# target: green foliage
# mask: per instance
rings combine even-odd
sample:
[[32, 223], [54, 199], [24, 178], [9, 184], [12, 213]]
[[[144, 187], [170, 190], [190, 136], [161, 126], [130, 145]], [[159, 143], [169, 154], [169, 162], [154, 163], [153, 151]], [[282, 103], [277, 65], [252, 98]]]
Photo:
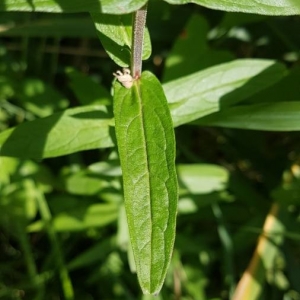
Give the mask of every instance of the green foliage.
[[[169, 101], [174, 127], [196, 120], [199, 118], [220, 110], [224, 107], [237, 103], [270, 86], [284, 76], [285, 70], [284, 66], [273, 61], [261, 60], [237, 60], [230, 63], [224, 64], [175, 80], [162, 86]], [[63, 113], [56, 113], [45, 119], [39, 119], [19, 125], [18, 128], [8, 130], [0, 133], [0, 145], [2, 145], [2, 154], [12, 156], [27, 158], [42, 158], [59, 156], [82, 150], [111, 147], [113, 146], [113, 139], [110, 135], [110, 128], [113, 124], [111, 117], [105, 106], [86, 106], [86, 107], [67, 110]], [[95, 87], [92, 81], [84, 87], [89, 88], [83, 97], [99, 98], [94, 93], [101, 95], [109, 101], [108, 96], [100, 86]], [[84, 98], [78, 94], [83, 81], [78, 83], [73, 75], [70, 83], [77, 85], [74, 89], [80, 99]], [[278, 130], [277, 122], [268, 124], [268, 130]], [[290, 123], [290, 117], [283, 115], [283, 122]], [[43, 142], [46, 131], [48, 135], [47, 140]], [[228, 107], [224, 113], [231, 113]], [[31, 131], [32, 137], [26, 135]], [[93, 100], [82, 100], [91, 103]], [[235, 107], [234, 110], [243, 108]], [[101, 122], [96, 119], [101, 117]], [[22, 144], [22, 148], [16, 146]], [[253, 105], [254, 111], [257, 106]], [[235, 127], [240, 128], [241, 124]]]
[[223, 112], [215, 113], [196, 122], [199, 124], [204, 124], [210, 126], [219, 126], [231, 128], [250, 129], [256, 130], [277, 131], [299, 131], [300, 129], [299, 119], [300, 107], [300, 103], [295, 101], [296, 102], [288, 102], [266, 103], [240, 106], [234, 107]]
[[[186, 26], [182, 35], [176, 41], [170, 54], [167, 58], [165, 64], [165, 70], [163, 78], [163, 81], [168, 81], [200, 71], [202, 69], [228, 61], [233, 60], [234, 56], [230, 52], [224, 51], [215, 51], [209, 47], [206, 37], [209, 30], [209, 26], [205, 18], [198, 15], [193, 15]], [[193, 55], [189, 55], [191, 50], [193, 48]]]
[[[120, 15], [120, 16], [104, 14], [97, 14], [93, 13], [92, 16], [98, 34], [102, 44], [110, 57], [114, 60], [117, 65], [124, 67], [128, 67], [130, 64], [131, 55], [132, 33], [132, 15], [130, 14]], [[147, 59], [151, 54], [151, 45], [150, 38], [148, 30], [145, 29], [145, 37], [143, 47], [143, 60]]]
[[214, 1], [206, 0], [165, 0], [169, 3], [174, 4], [196, 3], [196, 4], [205, 6], [209, 8], [223, 10], [228, 11], [250, 13], [262, 14], [271, 15], [295, 15], [300, 13], [300, 3], [296, 0], [286, 0], [272, 1], [260, 0], [254, 1], [242, 0], [238, 1], [230, 0], [218, 0]]
[[148, 1], [144, 0], [87, 0], [83, 4], [81, 0], [34, 0], [30, 1], [24, 0], [19, 1], [11, 0], [4, 0], [0, 6], [0, 10], [13, 11], [21, 11], [44, 12], [63, 12], [67, 13], [84, 12], [101, 12], [109, 14], [122, 14], [131, 12], [136, 10], [142, 6]]
[[263, 89], [275, 83], [283, 77], [285, 72], [285, 67], [282, 65], [273, 61], [257, 60], [238, 60], [213, 67], [170, 82], [164, 85], [165, 92], [170, 104], [174, 125], [177, 126], [190, 122], [204, 116], [238, 103], [242, 101]]
[[[132, 22], [133, 13], [148, 2], [143, 0], [17, 0], [2, 0], [0, 6], [0, 70], [0, 246], [3, 250], [0, 259], [0, 299], [146, 299], [170, 299], [254, 299], [296, 299], [300, 298], [299, 231], [299, 110], [299, 26], [297, 17], [286, 17], [300, 13], [300, 6], [296, 0], [265, 1], [197, 0], [183, 0], [149, 1], [147, 28], [140, 28], [145, 34], [142, 57], [144, 72], [125, 87], [111, 74], [121, 67], [132, 67], [132, 54], [135, 50]], [[272, 15], [287, 16], [276, 19]]]
[[165, 96], [158, 80], [149, 72], [144, 72], [140, 81], [136, 82], [132, 89], [125, 89], [120, 84], [116, 84], [115, 90], [114, 111], [118, 146], [123, 173], [125, 205], [129, 230], [131, 234], [131, 241], [140, 283], [144, 293], [156, 294], [160, 291], [171, 257], [175, 236], [175, 230], [178, 192], [175, 165], [175, 140], [173, 130], [172, 121]]
[[[13, 0], [4, 0], [2, 5], [4, 10], [11, 11], [30, 11], [53, 12], [96, 12], [101, 11], [108, 14], [122, 14], [134, 11], [143, 6], [148, 1], [142, 0], [86, 0], [83, 6], [80, 0], [46, 0], [34, 0], [30, 1], [24, 0], [17, 1]], [[269, 1], [261, 0], [250, 3], [248, 0], [243, 0], [238, 2], [230, 0], [218, 0], [214, 1], [204, 0], [166, 0], [168, 3], [175, 4], [195, 3], [201, 5], [214, 9], [229, 11], [243, 12], [260, 14], [275, 15], [295, 15], [300, 13], [300, 6], [297, 0], [281, 0], [273, 3]]]
[[62, 112], [53, 114], [47, 118], [34, 120], [34, 121], [23, 123], [16, 127], [5, 131], [0, 135], [1, 153], [4, 156], [13, 156], [21, 158], [32, 158], [39, 159], [64, 155], [78, 151], [90, 149], [112, 147], [113, 143], [110, 133], [110, 124], [112, 126], [111, 115], [107, 110], [107, 106], [86, 106], [69, 109]]

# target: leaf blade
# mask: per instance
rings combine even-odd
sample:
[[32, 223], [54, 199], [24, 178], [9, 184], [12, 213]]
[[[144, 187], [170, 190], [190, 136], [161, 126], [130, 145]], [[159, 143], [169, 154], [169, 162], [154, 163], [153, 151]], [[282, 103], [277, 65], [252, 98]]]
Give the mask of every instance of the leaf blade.
[[107, 112], [107, 108], [103, 106], [87, 106], [66, 110], [61, 113], [56, 113], [48, 117], [20, 124], [16, 127], [3, 131], [0, 135], [0, 156], [10, 156], [22, 158], [30, 158], [39, 159], [59, 156], [79, 151], [91, 149], [110, 147], [114, 145], [110, 132], [111, 117]]
[[[115, 61], [115, 63], [122, 67], [128, 67], [130, 64], [131, 56], [132, 34], [132, 14], [116, 15], [108, 14], [92, 13], [91, 15], [95, 25], [99, 39], [100, 39], [102, 44], [110, 58]], [[151, 45], [150, 36], [147, 28], [145, 28], [145, 33], [144, 38], [142, 59], [144, 60], [150, 57], [151, 53]]]
[[175, 127], [195, 120], [220, 110], [220, 109], [242, 101], [277, 82], [285, 75], [286, 69], [283, 65], [270, 60], [248, 59], [242, 59], [212, 67], [167, 83], [163, 87], [170, 106], [174, 125]]
[[300, 131], [300, 125], [299, 121], [300, 115], [300, 102], [293, 101], [289, 102], [263, 103], [248, 105], [238, 106], [227, 109], [198, 120], [196, 123], [200, 125], [213, 126], [218, 126], [222, 127], [244, 129], [274, 131]]
[[78, 0], [34, 0], [30, 1], [24, 0], [4, 0], [4, 2], [0, 3], [0, 11], [24, 11], [47, 12], [55, 13], [60, 12], [72, 13], [85, 12], [98, 12], [116, 14], [121, 14], [133, 12], [143, 6], [147, 1], [145, 0], [88, 0], [84, 1]]
[[178, 193], [177, 180], [175, 166], [175, 140], [171, 118], [163, 91], [157, 79], [149, 72], [144, 72], [140, 82], [135, 82], [134, 87], [130, 89], [125, 89], [116, 82], [114, 107], [115, 115], [116, 133], [123, 175], [125, 201], [125, 205], [130, 235], [140, 284], [144, 293], [156, 294], [161, 289], [171, 257], [175, 236], [176, 217]]
[[253, 1], [245, 0], [236, 1], [234, 0], [219, 0], [215, 1], [205, 0], [164, 0], [171, 4], [179, 4], [194, 3], [200, 5], [213, 9], [235, 12], [253, 13], [257, 14], [268, 15], [295, 15], [300, 14], [300, 4], [295, 1], [297, 0], [281, 0], [277, 1], [261, 0], [251, 0]]

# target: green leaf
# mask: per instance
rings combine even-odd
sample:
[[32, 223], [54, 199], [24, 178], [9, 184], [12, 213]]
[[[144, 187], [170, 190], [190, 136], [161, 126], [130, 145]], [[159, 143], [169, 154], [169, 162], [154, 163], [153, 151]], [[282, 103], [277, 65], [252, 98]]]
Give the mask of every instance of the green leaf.
[[193, 3], [204, 6], [209, 8], [227, 11], [238, 12], [253, 13], [257, 14], [274, 15], [295, 15], [300, 14], [300, 5], [298, 0], [280, 0], [276, 1], [264, 0], [238, 0], [240, 1], [232, 0], [217, 0], [213, 1], [209, 0], [164, 0], [171, 4], [180, 4]]
[[135, 259], [139, 281], [144, 293], [156, 294], [160, 291], [169, 265], [174, 243], [178, 193], [175, 165], [175, 141], [171, 117], [165, 96], [158, 80], [149, 72], [144, 72], [140, 80], [136, 81], [131, 89], [126, 89], [117, 82], [115, 86], [115, 94], [114, 105], [116, 134], [123, 175], [125, 205], [129, 228], [131, 242]]
[[3, 192], [2, 186], [6, 185], [10, 183], [10, 176], [15, 173], [19, 164], [19, 160], [15, 158], [5, 157], [0, 157], [0, 170], [1, 168], [0, 177], [0, 190], [2, 191], [2, 195], [1, 193], [2, 197], [4, 193]]
[[[103, 46], [112, 60], [114, 60], [116, 64], [120, 65], [122, 67], [128, 67], [130, 64], [131, 53], [132, 35], [132, 14], [122, 15], [111, 15], [105, 14], [95, 13], [91, 15], [95, 24], [99, 37]], [[149, 58], [151, 54], [151, 45], [150, 36], [148, 30], [145, 28], [144, 42], [143, 47], [143, 60]]]
[[218, 126], [231, 128], [248, 129], [256, 130], [277, 131], [300, 131], [300, 101], [296, 102], [287, 102], [267, 103], [263, 103], [251, 105], [247, 105], [234, 107], [224, 110], [201, 119], [196, 122], [198, 124], [210, 126]]
[[224, 51], [217, 51], [209, 47], [207, 40], [207, 37], [209, 29], [208, 23], [204, 17], [194, 14], [190, 19], [183, 33], [179, 35], [171, 51], [166, 60], [163, 79], [164, 82], [184, 76], [199, 71], [208, 67], [228, 61], [233, 60], [234, 56], [230, 52]]
[[0, 208], [2, 213], [0, 217], [0, 224], [7, 226], [11, 229], [16, 225], [16, 222], [24, 222], [26, 225], [28, 222], [36, 217], [37, 210], [35, 198], [35, 189], [36, 187], [34, 181], [30, 178], [25, 178], [13, 184], [9, 187], [2, 189], [2, 193], [0, 201]]
[[[241, 101], [270, 86], [282, 78], [285, 72], [284, 66], [269, 60], [239, 60], [210, 68], [168, 83], [163, 86], [170, 105], [173, 121], [176, 126], [190, 122], [217, 111], [233, 103]], [[32, 158], [39, 159], [49, 157], [54, 157], [85, 150], [110, 147], [114, 145], [110, 132], [113, 128], [113, 120], [107, 112], [107, 108], [103, 106], [88, 106], [79, 108], [67, 110], [63, 113], [57, 113], [45, 118], [24, 123], [14, 128], [3, 131], [0, 135], [0, 155], [24, 158]]]
[[178, 126], [195, 120], [204, 116], [220, 110], [220, 109], [242, 101], [275, 83], [284, 76], [286, 69], [283, 65], [270, 60], [244, 59], [222, 64], [167, 83], [163, 87], [171, 109], [174, 126]]
[[300, 76], [300, 67], [296, 66], [281, 80], [275, 84], [266, 89], [265, 89], [249, 98], [244, 104], [255, 104], [259, 103], [270, 102], [274, 103], [275, 102], [290, 101], [294, 101], [299, 98], [300, 92], [299, 78]]
[[73, 109], [69, 109], [61, 113], [56, 113], [48, 117], [20, 124], [18, 127], [12, 128], [0, 133], [0, 155], [5, 156], [10, 156], [22, 158], [31, 158], [40, 159], [50, 157], [54, 157], [88, 149], [104, 148], [113, 146], [113, 142], [111, 138], [110, 131], [111, 117], [105, 106], [87, 106]]
[[[111, 223], [116, 221], [118, 216], [118, 205], [111, 203], [109, 204], [93, 204], [86, 207], [81, 207], [72, 209], [65, 212], [58, 213], [53, 219], [53, 225], [55, 230], [61, 232], [68, 231], [80, 231], [85, 230], [89, 228], [100, 227], [105, 226]], [[45, 226], [45, 222], [43, 220], [39, 220], [29, 225], [26, 229], [30, 232], [35, 232], [43, 230]]]
[[98, 83], [92, 80], [92, 78], [85, 75], [69, 67], [66, 71], [68, 77], [70, 81], [69, 85], [79, 101], [83, 105], [92, 105], [96, 104], [105, 105], [111, 105], [112, 101], [110, 93], [102, 86]]
[[92, 172], [94, 174], [98, 174], [103, 176], [112, 177], [117, 177], [122, 176], [122, 174], [120, 166], [119, 161], [101, 161], [103, 162], [98, 162], [93, 164], [88, 167], [88, 170]]
[[177, 168], [179, 182], [181, 187], [187, 190], [193, 194], [203, 194], [221, 190], [225, 189], [229, 179], [229, 175], [228, 171], [224, 168], [220, 166], [207, 164], [193, 164], [189, 165], [183, 164], [179, 164]]
[[26, 22], [22, 22], [18, 19], [18, 15], [11, 14], [11, 18], [10, 22], [2, 23], [1, 25], [0, 36], [10, 36], [43, 37], [48, 37], [46, 38], [55, 37], [72, 37], [77, 38], [84, 37], [95, 38], [96, 34], [93, 23], [91, 19], [88, 15], [84, 16], [72, 15], [67, 15], [63, 14], [59, 15], [54, 14], [43, 18], [42, 20], [40, 19], [27, 20]]
[[116, 14], [122, 14], [129, 13], [135, 11], [144, 5], [148, 0], [84, 0], [86, 1], [78, 0], [12, 0], [1, 0], [0, 7], [0, 11], [23, 11], [46, 12], [56, 13], [59, 12], [71, 13], [86, 12], [98, 12]]
[[223, 167], [211, 164], [179, 164], [177, 167], [177, 171], [180, 190], [179, 191], [178, 213], [181, 214], [194, 213], [206, 206], [210, 205], [218, 201], [224, 201], [222, 192], [227, 188], [229, 177], [229, 172]]
[[83, 169], [82, 171], [67, 175], [63, 176], [63, 185], [65, 190], [70, 194], [91, 196], [94, 195], [100, 195], [104, 190], [107, 191], [113, 187], [114, 182], [111, 178], [110, 180], [106, 180], [100, 177], [90, 173]]

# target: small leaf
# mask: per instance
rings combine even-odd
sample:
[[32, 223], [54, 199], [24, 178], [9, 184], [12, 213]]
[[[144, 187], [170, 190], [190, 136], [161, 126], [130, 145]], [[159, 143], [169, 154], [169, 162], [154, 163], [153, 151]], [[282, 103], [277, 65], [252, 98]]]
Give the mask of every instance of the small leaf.
[[207, 164], [193, 164], [189, 165], [185, 164], [181, 164], [177, 166], [178, 177], [180, 185], [191, 193], [194, 194], [203, 194], [221, 190], [225, 189], [226, 185], [228, 184], [229, 176], [228, 171], [224, 168], [220, 166]]
[[240, 1], [232, 0], [213, 0], [215, 1], [207, 0], [164, 0], [171, 4], [180, 4], [193, 3], [201, 5], [209, 8], [227, 11], [238, 12], [253, 13], [257, 14], [274, 15], [295, 15], [300, 14], [300, 3], [296, 0], [279, 0], [275, 1], [265, 0], [238, 0]]
[[20, 124], [19, 126], [3, 131], [0, 135], [0, 155], [5, 156], [10, 156], [22, 158], [31, 158], [40, 159], [50, 157], [54, 157], [88, 149], [104, 148], [113, 146], [113, 142], [110, 133], [111, 116], [107, 112], [106, 106], [86, 106], [73, 109], [69, 109], [61, 113], [56, 113], [48, 117]]
[[86, 12], [98, 12], [116, 14], [122, 14], [129, 13], [135, 11], [143, 6], [148, 0], [85, 0], [84, 2], [81, 0], [17, 0], [1, 0], [0, 7], [0, 11], [23, 11], [46, 12], [56, 13], [59, 12], [71, 13]]
[[[116, 221], [118, 216], [118, 206], [114, 204], [93, 204], [86, 207], [77, 207], [73, 209], [63, 212], [56, 214], [52, 221], [55, 230], [61, 232], [67, 231], [68, 232], [81, 231], [90, 228], [106, 226], [106, 225]], [[41, 231], [45, 227], [45, 223], [42, 219], [29, 225], [26, 229], [30, 232], [36, 232]]]
[[220, 109], [242, 101], [275, 83], [283, 77], [286, 70], [284, 66], [271, 60], [245, 59], [222, 64], [167, 83], [163, 87], [171, 109], [174, 126], [178, 126], [195, 120], [204, 116], [220, 110]]
[[[132, 37], [132, 14], [120, 15], [111, 15], [105, 14], [95, 13], [91, 15], [95, 24], [99, 37], [103, 46], [113, 61], [117, 64], [122, 67], [127, 67], [130, 65]], [[149, 58], [151, 54], [151, 45], [149, 31], [145, 28], [144, 42], [143, 47], [143, 60]]]
[[0, 170], [1, 168], [0, 177], [0, 190], [2, 190], [2, 197], [4, 194], [2, 188], [2, 186], [6, 185], [10, 183], [10, 176], [15, 173], [19, 165], [19, 160], [15, 158], [8, 157], [2, 156], [4, 157], [0, 157]]
[[210, 126], [217, 126], [231, 128], [259, 130], [274, 131], [300, 131], [300, 101], [296, 102], [287, 102], [267, 103], [263, 103], [251, 105], [238, 106], [227, 109], [198, 120], [196, 123], [198, 124]]
[[35, 189], [36, 187], [34, 181], [30, 178], [25, 178], [12, 184], [10, 187], [2, 188], [2, 193], [0, 201], [0, 207], [1, 211], [0, 222], [3, 226], [8, 226], [13, 233], [13, 227], [15, 227], [18, 222], [24, 222], [26, 225], [28, 222], [36, 217], [37, 210], [35, 198]]
[[104, 176], [111, 177], [115, 177], [122, 176], [121, 167], [120, 169], [119, 161], [115, 160], [117, 161], [104, 161], [95, 163], [89, 166], [88, 169], [93, 174], [98, 174]]
[[131, 89], [126, 89], [116, 82], [114, 105], [116, 134], [123, 175], [125, 205], [130, 235], [139, 281], [143, 292], [147, 294], [155, 294], [160, 291], [169, 265], [174, 243], [178, 193], [175, 165], [175, 140], [172, 121], [166, 99], [160, 84], [156, 78], [149, 72], [144, 72], [140, 80], [136, 81]]
[[96, 176], [85, 170], [71, 174], [69, 174], [62, 177], [62, 181], [64, 189], [70, 194], [90, 196], [95, 195], [100, 195], [104, 190], [107, 191], [111, 188], [113, 188], [114, 181], [112, 179], [108, 180], [104, 179], [99, 176]]

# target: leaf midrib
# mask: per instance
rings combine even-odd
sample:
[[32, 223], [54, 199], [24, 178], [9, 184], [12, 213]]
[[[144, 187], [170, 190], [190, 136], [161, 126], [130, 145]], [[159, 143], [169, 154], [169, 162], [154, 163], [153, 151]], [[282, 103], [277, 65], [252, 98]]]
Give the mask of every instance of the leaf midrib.
[[150, 237], [150, 273], [149, 271], [150, 276], [149, 280], [150, 284], [149, 289], [151, 292], [151, 283], [152, 267], [151, 263], [152, 259], [152, 247], [153, 243], [152, 238], [153, 234], [152, 233], [152, 214], [153, 216], [151, 201], [151, 192], [152, 194], [151, 187], [151, 181], [150, 170], [149, 161], [148, 156], [149, 158], [149, 152], [147, 144], [146, 132], [145, 127], [145, 121], [142, 97], [141, 89], [140, 87], [141, 83], [140, 79], [139, 79], [135, 81], [134, 86], [135, 91], [139, 102], [139, 113], [141, 118], [142, 128], [142, 133], [144, 145], [146, 165], [147, 167], [147, 174], [149, 191], [150, 209], [149, 213], [150, 213], [151, 230]]

